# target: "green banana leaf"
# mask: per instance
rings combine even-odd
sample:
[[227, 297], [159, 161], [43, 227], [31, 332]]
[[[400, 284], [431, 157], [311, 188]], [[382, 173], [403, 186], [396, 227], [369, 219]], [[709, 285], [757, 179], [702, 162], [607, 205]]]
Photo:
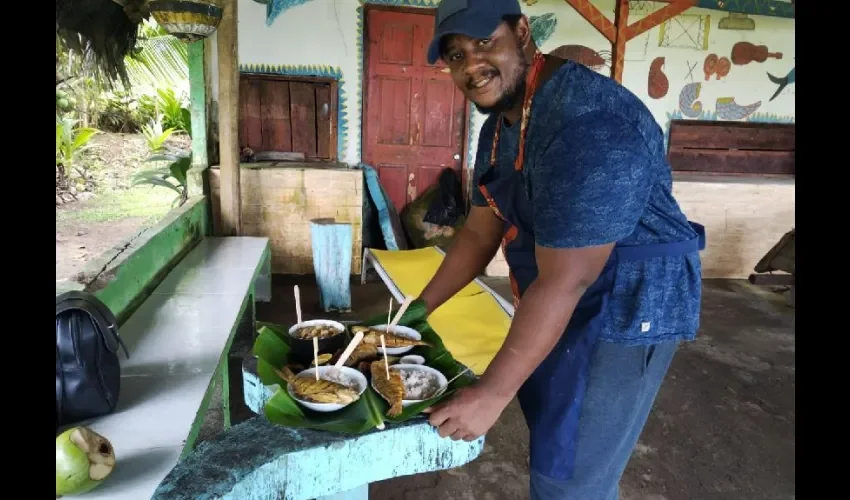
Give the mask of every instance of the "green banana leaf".
[[[475, 376], [468, 371], [452, 381], [446, 391], [438, 396], [408, 407], [397, 417], [386, 416], [389, 405], [370, 385], [357, 402], [337, 412], [325, 413], [316, 412], [300, 406], [286, 391], [286, 382], [276, 373], [275, 368], [280, 368], [287, 364], [291, 350], [288, 342], [287, 327], [265, 322], [258, 322], [258, 337], [255, 342], [253, 352], [258, 358], [258, 376], [265, 385], [275, 386], [275, 392], [265, 405], [264, 413], [270, 422], [290, 427], [300, 427], [351, 434], [360, 434], [380, 426], [385, 422], [398, 423], [414, 418], [422, 418], [422, 411], [450, 396], [458, 389], [474, 382]], [[450, 380], [465, 370], [465, 366], [455, 360], [426, 320], [424, 302], [414, 300], [399, 321], [399, 325], [411, 327], [421, 333], [423, 340], [430, 343], [432, 347], [417, 346], [407, 354], [421, 355], [425, 360], [425, 364], [440, 371]], [[361, 324], [368, 326], [386, 323], [386, 316], [381, 314]]]

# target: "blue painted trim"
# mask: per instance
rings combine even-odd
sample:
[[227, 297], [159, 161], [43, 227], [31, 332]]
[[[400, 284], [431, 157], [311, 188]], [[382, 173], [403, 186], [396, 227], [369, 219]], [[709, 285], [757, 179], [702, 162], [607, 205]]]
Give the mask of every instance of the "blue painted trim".
[[314, 271], [318, 289], [320, 306], [324, 312], [351, 312], [351, 294], [350, 283], [353, 236], [352, 225], [348, 223], [313, 220], [310, 226]]
[[348, 126], [349, 120], [347, 102], [347, 96], [344, 90], [345, 80], [339, 67], [327, 65], [299, 65], [245, 64], [239, 64], [239, 73], [254, 74], [266, 74], [275, 75], [316, 77], [329, 78], [337, 81], [338, 97], [337, 156], [337, 161], [343, 162], [346, 156], [348, 137]]
[[795, 9], [793, 4], [786, 1], [772, 0], [728, 0], [724, 1], [716, 0], [698, 0], [696, 7], [710, 10], [714, 10], [751, 15], [755, 15], [770, 16], [784, 18], [795, 18]]
[[387, 250], [396, 251], [401, 249], [395, 239], [395, 234], [392, 222], [392, 217], [391, 210], [394, 211], [395, 209], [390, 202], [380, 183], [377, 171], [373, 167], [361, 163], [361, 168], [363, 169], [368, 193], [376, 207], [381, 230]]

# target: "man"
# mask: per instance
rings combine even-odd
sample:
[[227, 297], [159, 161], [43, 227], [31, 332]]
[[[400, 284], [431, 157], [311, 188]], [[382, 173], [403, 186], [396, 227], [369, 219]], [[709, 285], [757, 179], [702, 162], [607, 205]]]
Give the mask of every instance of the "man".
[[480, 380], [434, 408], [429, 419], [443, 437], [472, 440], [486, 433], [516, 394], [530, 430], [531, 498], [537, 499], [617, 500], [618, 483], [679, 342], [695, 338], [699, 320], [701, 288], [700, 250], [705, 246], [702, 226], [688, 222], [671, 194], [672, 181], [661, 130], [642, 101], [616, 82], [575, 63], [541, 54], [533, 41], [529, 25], [516, 0], [443, 0], [438, 9], [434, 37], [428, 52], [429, 62], [444, 59], [458, 88], [488, 117], [481, 130], [474, 172], [472, 206], [468, 219], [438, 271], [419, 297], [431, 313], [483, 271], [502, 243], [517, 307], [508, 336]]

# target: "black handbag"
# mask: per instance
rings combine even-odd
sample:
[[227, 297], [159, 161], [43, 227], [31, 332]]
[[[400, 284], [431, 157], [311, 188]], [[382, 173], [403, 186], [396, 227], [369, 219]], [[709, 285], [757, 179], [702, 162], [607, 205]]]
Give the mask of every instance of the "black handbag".
[[57, 430], [62, 426], [105, 415], [114, 411], [118, 401], [120, 389], [120, 367], [118, 351], [121, 346], [129, 360], [129, 355], [126, 346], [118, 334], [116, 318], [107, 306], [94, 295], [80, 291], [69, 291], [56, 296], [56, 410]]

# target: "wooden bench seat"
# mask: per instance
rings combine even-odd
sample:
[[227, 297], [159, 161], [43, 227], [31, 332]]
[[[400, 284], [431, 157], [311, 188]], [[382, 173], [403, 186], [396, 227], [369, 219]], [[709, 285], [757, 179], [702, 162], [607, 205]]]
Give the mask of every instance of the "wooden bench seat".
[[668, 157], [672, 170], [676, 172], [695, 172], [712, 175], [786, 176], [795, 175], [795, 124], [696, 120], [672, 120], [670, 126], [668, 148]]
[[[270, 246], [267, 238], [251, 237], [203, 238], [168, 274], [152, 293], [118, 329], [130, 352], [130, 360], [122, 359], [121, 392], [115, 413], [83, 423], [110, 440], [114, 446], [117, 462], [114, 472], [102, 485], [86, 495], [86, 499], [137, 500], [150, 498], [156, 488], [181, 457], [192, 450], [217, 380], [222, 383], [225, 427], [229, 427], [230, 373], [228, 358], [235, 337], [249, 336], [242, 341], [250, 345], [254, 328], [254, 300], [270, 300]], [[236, 371], [241, 373], [241, 364], [233, 363]]]

